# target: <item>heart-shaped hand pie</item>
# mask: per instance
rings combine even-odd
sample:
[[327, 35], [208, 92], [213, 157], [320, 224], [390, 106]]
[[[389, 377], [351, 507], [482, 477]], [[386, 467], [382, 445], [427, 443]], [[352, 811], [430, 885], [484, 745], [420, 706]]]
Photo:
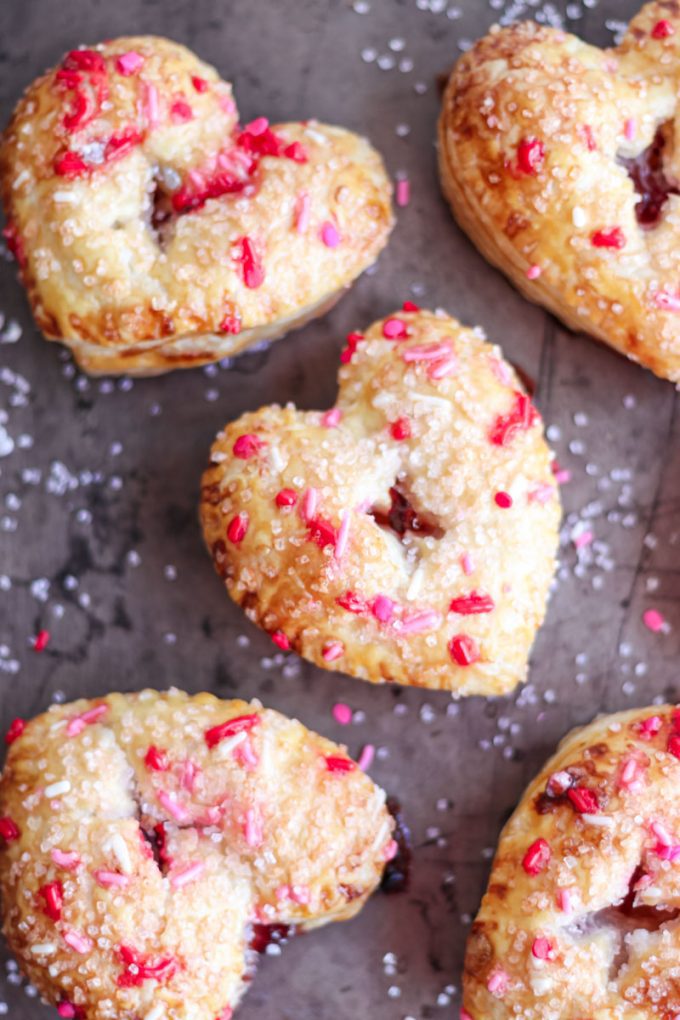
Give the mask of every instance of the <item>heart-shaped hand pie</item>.
[[661, 0], [643, 7], [618, 48], [602, 51], [558, 30], [527, 22], [493, 30], [458, 61], [445, 91], [439, 129], [440, 168], [444, 191], [461, 226], [490, 261], [504, 271], [525, 295], [549, 309], [573, 329], [587, 331], [661, 376], [680, 383], [680, 153], [676, 144], [680, 66], [680, 8], [674, 0]]
[[672, 1020], [680, 1014], [680, 987], [676, 976], [680, 951], [680, 873], [677, 862], [680, 857], [680, 709], [667, 706], [629, 711], [602, 718], [568, 736], [528, 789], [501, 836], [488, 888], [467, 944], [463, 1020], [586, 1020]]
[[319, 665], [377, 682], [390, 681], [468, 693], [500, 694], [524, 679], [533, 635], [542, 621], [556, 553], [559, 503], [539, 416], [499, 351], [447, 316], [408, 310], [376, 323], [364, 335], [350, 334], [336, 407], [322, 414], [272, 406], [243, 416], [219, 434], [212, 450], [212, 467], [204, 474], [201, 511], [205, 540], [232, 598], [285, 649], [292, 648]]
[[255, 954], [249, 947], [254, 925], [309, 927], [354, 916], [377, 885], [385, 862], [395, 853], [384, 795], [338, 746], [258, 703], [224, 702], [207, 695], [147, 691], [60, 706], [26, 724], [16, 719], [7, 736], [10, 749], [0, 785], [0, 883], [5, 933], [24, 970], [46, 1000], [60, 1006], [61, 1017], [131, 1020], [228, 1020], [252, 976]]
[[216, 361], [259, 341], [271, 340], [325, 311], [382, 250], [392, 225], [391, 187], [380, 158], [365, 140], [345, 130], [312, 122], [271, 126], [261, 117], [240, 130], [230, 85], [182, 46], [157, 37], [131, 37], [68, 53], [59, 67], [36, 81], [20, 102], [0, 148], [0, 181], [7, 220], [6, 237], [18, 260], [37, 322], [47, 338], [66, 343], [87, 372], [149, 374]]

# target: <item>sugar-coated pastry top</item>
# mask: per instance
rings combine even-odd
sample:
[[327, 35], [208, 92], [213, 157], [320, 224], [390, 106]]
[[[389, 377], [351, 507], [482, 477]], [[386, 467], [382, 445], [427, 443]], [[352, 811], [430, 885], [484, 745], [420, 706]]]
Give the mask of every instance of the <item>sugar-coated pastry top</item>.
[[633, 710], [601, 718], [569, 735], [527, 790], [502, 834], [486, 894], [469, 939], [465, 968], [463, 1020], [672, 1020], [680, 1015], [680, 985], [678, 981], [680, 886], [680, 709], [670, 706]]
[[19, 103], [0, 147], [0, 185], [8, 222], [6, 237], [17, 258], [38, 324], [48, 338], [67, 342], [85, 371], [150, 373], [214, 361], [262, 339], [271, 339], [320, 312], [377, 257], [391, 228], [390, 184], [379, 156], [365, 140], [350, 132], [311, 121], [270, 126], [262, 116], [241, 129], [230, 85], [183, 46], [155, 36], [122, 38], [68, 53], [59, 66], [33, 83]]
[[524, 679], [534, 633], [543, 619], [556, 551], [560, 505], [539, 415], [499, 350], [446, 315], [419, 311], [407, 302], [406, 309], [348, 337], [336, 406], [327, 412], [302, 412], [293, 407], [270, 406], [242, 416], [218, 434], [203, 481], [201, 513], [206, 543], [231, 595], [283, 650], [291, 648], [321, 666], [376, 682], [391, 681], [470, 694], [500, 694]]
[[680, 6], [673, 0], [660, 0], [641, 8], [619, 48], [601, 50], [559, 30], [527, 22], [494, 29], [458, 60], [444, 95], [439, 134], [440, 166], [444, 190], [461, 225], [489, 260], [501, 268], [526, 295], [547, 307], [574, 329], [587, 331], [663, 377], [680, 383], [680, 154], [675, 143], [680, 65]]
[[338, 746], [258, 703], [221, 701], [206, 693], [191, 697], [175, 689], [162, 694], [146, 691], [57, 706], [26, 724], [16, 720], [8, 735], [9, 751], [0, 786], [0, 884], [5, 934], [25, 973], [48, 1002], [60, 1006], [60, 1016], [98, 1020], [228, 1020], [252, 975], [254, 955], [248, 948], [254, 924], [313, 926], [355, 915], [379, 882], [384, 864], [394, 851], [384, 795]]

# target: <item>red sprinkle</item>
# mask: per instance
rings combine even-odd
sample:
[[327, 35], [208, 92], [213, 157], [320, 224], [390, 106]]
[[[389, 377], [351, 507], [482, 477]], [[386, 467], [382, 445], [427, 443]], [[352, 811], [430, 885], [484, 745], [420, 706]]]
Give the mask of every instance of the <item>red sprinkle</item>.
[[0, 819], [0, 837], [7, 843], [17, 840], [21, 834], [20, 830], [16, 823], [8, 816], [2, 816]]
[[222, 319], [219, 324], [219, 330], [224, 333], [234, 335], [238, 335], [242, 329], [242, 323], [239, 314], [227, 313]]
[[260, 258], [256, 250], [252, 239], [246, 236], [241, 239], [240, 244], [240, 253], [237, 259], [242, 266], [243, 278], [246, 287], [250, 289], [256, 289], [260, 287], [264, 281], [265, 277], [265, 272]]
[[348, 758], [331, 755], [326, 755], [324, 759], [327, 770], [332, 773], [347, 773], [353, 771], [356, 767], [356, 763]]
[[652, 37], [656, 39], [662, 39], [667, 38], [675, 34], [675, 29], [672, 23], [666, 19], [661, 19], [653, 26], [651, 33]]
[[68, 150], [60, 156], [55, 159], [54, 166], [54, 170], [57, 175], [64, 177], [68, 180], [78, 179], [88, 173], [89, 167], [78, 153]]
[[302, 164], [306, 163], [309, 158], [307, 151], [299, 141], [295, 141], [286, 146], [283, 150], [283, 156], [297, 163]]
[[591, 236], [591, 242], [594, 247], [600, 248], [621, 249], [625, 247], [626, 243], [626, 238], [622, 228], [618, 226], [615, 226], [610, 228], [600, 229], [594, 232]]
[[500, 446], [508, 446], [518, 434], [531, 428], [538, 420], [539, 416], [529, 397], [519, 391], [515, 391], [513, 404], [511, 410], [506, 415], [498, 415], [489, 433], [489, 439], [492, 444]]
[[129, 946], [121, 945], [118, 950], [120, 958], [124, 966], [123, 973], [118, 977], [117, 982], [119, 986], [124, 987], [140, 986], [145, 980], [152, 980], [163, 983], [171, 979], [178, 969], [178, 963], [173, 957], [167, 956], [153, 962], [148, 961], [141, 953]]
[[390, 425], [390, 433], [393, 439], [400, 441], [411, 438], [412, 435], [410, 422], [408, 418], [401, 417]]
[[585, 787], [572, 787], [567, 792], [567, 796], [577, 812], [583, 814], [594, 814], [599, 812], [599, 802], [596, 794], [591, 790]]
[[669, 753], [680, 760], [680, 735], [676, 734], [672, 734], [668, 739], [667, 748], [668, 753]]
[[511, 495], [504, 491], [500, 491], [494, 494], [494, 500], [499, 508], [506, 509], [512, 507], [513, 503]]
[[368, 607], [366, 601], [352, 591], [347, 591], [345, 594], [336, 598], [336, 603], [349, 612], [356, 614], [361, 614], [367, 612]]
[[552, 942], [548, 939], [544, 937], [538, 937], [534, 939], [531, 950], [533, 955], [536, 959], [545, 960], [553, 959], [555, 954]]
[[150, 745], [144, 757], [144, 762], [147, 768], [153, 771], [167, 771], [171, 765], [166, 751], [154, 745]]
[[344, 645], [339, 641], [332, 641], [322, 648], [322, 656], [325, 661], [331, 662], [336, 660], [344, 655]]
[[227, 530], [227, 537], [233, 544], [239, 544], [245, 537], [248, 531], [249, 525], [249, 516], [245, 511], [241, 511], [230, 521]]
[[54, 881], [40, 887], [38, 891], [45, 903], [43, 910], [48, 917], [55, 922], [59, 921], [61, 917], [63, 905], [63, 884], [59, 881]]
[[586, 144], [588, 151], [594, 151], [597, 149], [597, 145], [591, 125], [584, 125], [580, 130]]
[[460, 634], [453, 637], [449, 644], [449, 651], [452, 658], [459, 666], [469, 666], [480, 660], [480, 651], [477, 642], [468, 635]]
[[345, 364], [350, 362], [358, 344], [358, 343], [364, 339], [364, 335], [356, 332], [351, 332], [346, 336], [347, 346], [341, 353], [340, 359], [342, 364]]
[[403, 311], [408, 312], [412, 312], [416, 313], [420, 311], [420, 306], [413, 302], [409, 300], [404, 300], [402, 307]]
[[104, 149], [104, 163], [111, 163], [121, 159], [132, 151], [136, 147], [142, 143], [143, 139], [142, 133], [135, 128], [129, 127], [110, 137]]
[[233, 448], [233, 452], [236, 457], [243, 459], [249, 459], [257, 455], [260, 449], [268, 445], [255, 434], [243, 434], [236, 439]]
[[536, 175], [543, 168], [545, 159], [545, 148], [544, 144], [541, 140], [534, 138], [522, 139], [517, 150], [517, 163], [520, 170], [524, 173], [531, 175]]
[[191, 106], [184, 99], [178, 99], [171, 104], [170, 109], [170, 117], [173, 123], [185, 123], [193, 120], [194, 115]]
[[290, 651], [290, 641], [286, 634], [282, 630], [278, 630], [272, 633], [271, 638], [274, 644], [282, 651]]
[[525, 872], [532, 877], [536, 876], [547, 868], [550, 862], [552, 854], [551, 849], [547, 841], [543, 838], [539, 838], [529, 846], [522, 860], [522, 866]]
[[308, 539], [316, 544], [321, 549], [331, 546], [335, 547], [338, 535], [336, 530], [330, 522], [320, 517], [315, 517], [309, 523]]
[[5, 744], [10, 745], [22, 735], [26, 727], [26, 722], [21, 718], [15, 718], [10, 725], [5, 735]]
[[198, 76], [192, 76], [191, 80], [194, 88], [198, 93], [204, 93], [208, 90], [209, 84], [206, 80]]
[[48, 646], [51, 637], [50, 632], [44, 629], [41, 629], [33, 640], [33, 647], [36, 652], [41, 652]]
[[293, 507], [297, 504], [298, 496], [296, 490], [283, 488], [278, 492], [275, 498], [275, 502], [277, 506], [283, 508]]
[[472, 615], [490, 613], [495, 607], [495, 603], [491, 596], [473, 591], [468, 595], [455, 597], [451, 602], [449, 607], [449, 611], [461, 615]]
[[204, 737], [209, 748], [213, 748], [223, 740], [244, 731], [249, 731], [259, 724], [260, 718], [258, 714], [252, 714], [236, 717], [209, 729], [205, 731]]

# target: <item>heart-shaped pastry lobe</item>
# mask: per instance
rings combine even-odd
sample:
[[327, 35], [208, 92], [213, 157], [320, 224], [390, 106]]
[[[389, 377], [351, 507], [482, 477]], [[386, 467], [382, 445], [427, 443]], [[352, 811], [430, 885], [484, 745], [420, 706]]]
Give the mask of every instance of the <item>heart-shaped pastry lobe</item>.
[[276, 712], [239, 701], [220, 701], [210, 695], [146, 691], [55, 707], [27, 724], [17, 719], [8, 733], [9, 753], [0, 784], [0, 883], [5, 934], [24, 971], [47, 1001], [60, 1005], [61, 1017], [163, 1020], [228, 1020], [252, 976], [256, 953], [249, 950], [254, 925], [310, 927], [354, 916], [378, 884], [386, 860], [393, 856], [392, 824], [382, 791], [348, 758], [345, 750]]
[[466, 952], [462, 1020], [672, 1020], [680, 1014], [680, 989], [676, 975], [680, 950], [679, 902], [680, 814], [680, 709], [668, 705], [634, 710], [603, 717], [568, 735], [526, 791], [501, 836], [486, 893], [471, 932]]
[[365, 140], [345, 130], [312, 122], [271, 126], [261, 117], [241, 129], [229, 84], [182, 46], [157, 37], [131, 37], [68, 53], [59, 67], [37, 80], [20, 101], [0, 147], [0, 181], [7, 220], [6, 237], [18, 260], [37, 323], [48, 339], [58, 339], [71, 347], [80, 366], [87, 372], [149, 374], [215, 361], [260, 341], [273, 339], [325, 311], [382, 250], [392, 225], [391, 187], [380, 158]]
[[350, 334], [336, 407], [324, 413], [272, 406], [243, 416], [218, 435], [203, 482], [201, 515], [207, 545], [233, 599], [285, 649], [291, 647], [318, 665], [377, 682], [391, 681], [470, 694], [497, 694], [510, 690], [525, 677], [530, 647], [544, 612], [556, 554], [559, 502], [539, 416], [498, 349], [445, 315], [410, 310], [377, 322], [364, 335]]
[[573, 329], [586, 331], [666, 378], [680, 383], [680, 156], [675, 143], [680, 72], [680, 9], [676, 2], [647, 4], [632, 22], [620, 47], [602, 51], [560, 31], [528, 22], [494, 29], [457, 62], [445, 91], [439, 129], [439, 153], [442, 184], [457, 219], [489, 261], [504, 271], [527, 297], [545, 306]]

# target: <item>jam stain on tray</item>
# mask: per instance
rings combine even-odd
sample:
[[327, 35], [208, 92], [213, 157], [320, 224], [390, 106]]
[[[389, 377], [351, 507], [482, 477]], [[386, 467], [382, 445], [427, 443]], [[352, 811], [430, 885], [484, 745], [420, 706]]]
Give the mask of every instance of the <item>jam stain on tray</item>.
[[388, 810], [394, 819], [396, 826], [393, 837], [397, 845], [397, 851], [394, 857], [386, 865], [380, 887], [383, 892], [391, 894], [405, 891], [409, 888], [412, 858], [412, 845], [410, 828], [405, 821], [399, 801], [393, 797], [388, 797], [386, 804]]
[[671, 183], [665, 175], [663, 164], [663, 153], [666, 143], [663, 127], [660, 127], [657, 131], [652, 144], [636, 157], [619, 157], [618, 161], [627, 171], [640, 198], [635, 207], [637, 220], [643, 228], [652, 228], [659, 223], [664, 205], [671, 194], [680, 194], [678, 187]]

